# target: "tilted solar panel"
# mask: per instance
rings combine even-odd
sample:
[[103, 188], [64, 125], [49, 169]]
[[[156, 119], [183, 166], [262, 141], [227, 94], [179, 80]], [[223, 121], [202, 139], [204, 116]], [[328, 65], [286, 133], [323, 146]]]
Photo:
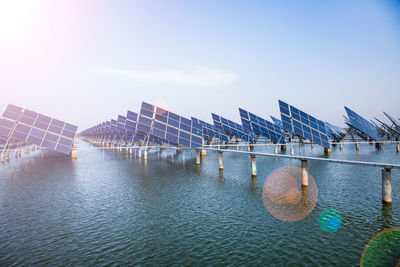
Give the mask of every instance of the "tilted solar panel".
[[302, 137], [310, 140], [315, 143], [319, 144], [327, 148], [330, 148], [329, 138], [327, 133], [325, 123], [306, 113], [280, 100], [279, 99], [279, 104], [281, 115], [283, 127], [286, 131], [293, 132]]
[[142, 102], [141, 110], [139, 115], [139, 119], [137, 127], [137, 131], [145, 134], [149, 134], [150, 138], [157, 137], [162, 142], [167, 142], [173, 145], [181, 145], [185, 147], [192, 147], [190, 148], [202, 147], [203, 142], [202, 135], [202, 126], [197, 122], [178, 115], [172, 112], [166, 111], [166, 110], [152, 105], [145, 102]]
[[239, 124], [222, 117], [219, 116], [213, 113], [212, 112], [212, 116], [214, 124], [217, 130], [227, 133], [228, 135], [237, 137], [248, 142], [252, 142], [256, 139], [255, 138], [252, 133], [253, 132], [246, 132], [242, 125]]
[[261, 135], [271, 140], [283, 144], [287, 143], [285, 141], [284, 134], [281, 129], [274, 124], [258, 116], [243, 109], [239, 108], [239, 111], [243, 126], [243, 128], [249, 131], [253, 132], [258, 135]]
[[345, 109], [351, 124], [353, 127], [362, 132], [368, 136], [372, 139], [376, 141], [381, 141], [382, 139], [381, 138], [378, 134], [374, 126], [368, 121], [355, 112], [349, 108], [345, 106]]
[[[13, 105], [9, 105], [3, 115], [4, 119], [0, 119], [0, 135], [21, 141], [37, 145], [54, 150], [61, 153], [69, 154], [70, 152], [77, 129], [77, 126], [34, 112], [30, 110], [24, 110], [21, 108]], [[16, 126], [10, 128], [11, 124]], [[8, 130], [8, 135], [4, 136]]]

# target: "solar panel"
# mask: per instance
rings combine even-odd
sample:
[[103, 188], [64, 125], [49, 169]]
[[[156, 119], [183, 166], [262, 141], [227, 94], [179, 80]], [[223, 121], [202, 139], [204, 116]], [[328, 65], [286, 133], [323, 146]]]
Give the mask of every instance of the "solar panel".
[[202, 126], [203, 139], [207, 141], [212, 141], [213, 137], [217, 138], [222, 141], [227, 141], [229, 140], [225, 133], [215, 128], [215, 126], [211, 124], [201, 120], [191, 117], [191, 119]]
[[224, 132], [229, 135], [237, 137], [248, 142], [253, 142], [255, 139], [251, 131], [248, 132], [244, 129], [242, 125], [239, 124], [222, 117], [219, 116], [213, 113], [212, 112], [212, 117], [214, 122], [214, 126], [220, 131]]
[[15, 139], [20, 141], [38, 145], [42, 147], [48, 148], [64, 154], [69, 154], [71, 149], [76, 132], [77, 126], [28, 110], [12, 105], [8, 105], [7, 109], [3, 114], [4, 119], [0, 119], [0, 135], [4, 137]]
[[243, 128], [246, 130], [253, 132], [258, 135], [261, 135], [271, 140], [282, 144], [286, 144], [283, 131], [278, 127], [274, 124], [270, 122], [243, 109], [239, 108], [239, 111], [242, 122]]
[[280, 100], [279, 99], [279, 104], [281, 115], [283, 127], [286, 131], [293, 132], [298, 135], [302, 137], [310, 140], [315, 143], [322, 145], [323, 147], [330, 148], [329, 138], [327, 133], [325, 123], [306, 113]]
[[395, 126], [400, 127], [400, 124], [398, 120], [397, 120], [392, 116], [385, 112], [383, 112]]
[[372, 139], [376, 141], [380, 141], [382, 140], [380, 136], [378, 134], [374, 126], [368, 121], [352, 110], [345, 106], [345, 109], [351, 124], [354, 128], [360, 131], [368, 136]]
[[148, 138], [150, 138], [173, 145], [181, 145], [185, 147], [202, 147], [203, 142], [202, 135], [202, 126], [197, 122], [186, 118], [152, 105], [142, 101], [142, 106], [139, 114], [139, 118], [137, 126], [137, 131], [140, 132], [144, 135], [148, 135]]

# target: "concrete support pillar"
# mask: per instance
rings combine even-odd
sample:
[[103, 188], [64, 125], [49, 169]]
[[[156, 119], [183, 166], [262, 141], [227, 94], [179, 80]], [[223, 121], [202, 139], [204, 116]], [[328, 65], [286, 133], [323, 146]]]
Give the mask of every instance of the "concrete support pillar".
[[77, 159], [77, 152], [76, 148], [72, 148], [71, 151], [71, 158], [73, 159]]
[[207, 155], [207, 150], [203, 149], [201, 151], [201, 155], [202, 157], [206, 157]]
[[308, 185], [308, 161], [306, 160], [301, 160], [301, 169], [302, 181], [302, 185], [303, 187], [307, 187]]
[[6, 161], [9, 161], [10, 160], [9, 153], [7, 150], [6, 154], [5, 158], [6, 156]]
[[144, 151], [144, 160], [147, 160], [147, 157], [148, 153], [146, 149]]
[[342, 148], [343, 144], [341, 142], [340, 144], [340, 150], [342, 150]]
[[357, 142], [356, 146], [356, 150], [358, 153], [359, 149], [359, 144]]
[[330, 154], [331, 152], [331, 148], [326, 148], [325, 146], [324, 151], [325, 154]]
[[294, 156], [294, 149], [292, 148], [290, 148], [290, 155], [293, 156]]
[[256, 160], [256, 156], [254, 155], [250, 155], [251, 159], [251, 173], [252, 177], [256, 177], [257, 175]]
[[391, 178], [391, 169], [387, 168], [384, 168], [382, 171], [382, 202], [387, 203], [391, 203], [392, 201], [392, 197]]
[[4, 155], [2, 152], [0, 156], [1, 160], [1, 163], [4, 163], [5, 161]]
[[141, 149], [139, 149], [138, 152], [138, 158], [141, 159]]
[[196, 165], [200, 165], [200, 150], [198, 149], [196, 149]]
[[219, 158], [219, 170], [223, 170], [224, 166], [223, 168], [223, 152], [221, 151], [218, 152]]
[[397, 144], [396, 148], [396, 152], [399, 153], [400, 151], [400, 144]]
[[277, 154], [278, 152], [278, 147], [276, 146], [275, 145], [274, 154]]

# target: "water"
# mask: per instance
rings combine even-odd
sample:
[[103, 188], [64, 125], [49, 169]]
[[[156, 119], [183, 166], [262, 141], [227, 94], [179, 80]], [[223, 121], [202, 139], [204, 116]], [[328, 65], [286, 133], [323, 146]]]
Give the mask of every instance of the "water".
[[[309, 161], [309, 169], [318, 186], [318, 202], [311, 214], [303, 220], [296, 222], [283, 222], [272, 217], [264, 206], [262, 198], [262, 187], [269, 173], [282, 166], [301, 165], [298, 160], [257, 157], [258, 179], [251, 179], [250, 158], [246, 155], [224, 153], [224, 172], [218, 172], [218, 154], [210, 151], [200, 167], [195, 165], [194, 153], [186, 152], [184, 163], [181, 155], [157, 158], [157, 153], [150, 153], [147, 162], [116, 151], [88, 150], [79, 150], [78, 159], [44, 156], [37, 151], [28, 156], [0, 165], [0, 266], [16, 265], [21, 266], [44, 265], [48, 266], [133, 265], [172, 265], [179, 266], [230, 265], [234, 266], [319, 265], [353, 266], [359, 265], [363, 249], [369, 240], [381, 230], [400, 225], [400, 196], [397, 192], [400, 187], [400, 170], [392, 170], [393, 205], [383, 207], [381, 201], [381, 169], [376, 168]], [[400, 163], [400, 156], [396, 154], [394, 146], [385, 145], [384, 151], [377, 151], [373, 145], [360, 145], [360, 152], [356, 154], [354, 145], [344, 146], [342, 152], [336, 146], [329, 157], [334, 158]], [[342, 216], [342, 225], [336, 232], [330, 233], [323, 231], [318, 224], [319, 213], [327, 209], [336, 209]], [[305, 155], [324, 156], [322, 148], [316, 146], [312, 151], [309, 147], [303, 147], [301, 153]], [[78, 142], [78, 148], [88, 148], [93, 146], [83, 142]], [[265, 147], [257, 147], [257, 151], [265, 151]], [[272, 147], [266, 152], [273, 152]]]

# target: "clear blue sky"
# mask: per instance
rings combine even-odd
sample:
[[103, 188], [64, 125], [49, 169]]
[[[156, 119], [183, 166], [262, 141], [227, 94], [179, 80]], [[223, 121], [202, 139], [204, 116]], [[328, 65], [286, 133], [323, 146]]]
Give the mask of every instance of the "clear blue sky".
[[8, 102], [77, 124], [80, 131], [103, 121], [126, 114], [127, 108], [138, 112], [142, 100], [154, 101], [183, 116], [193, 116], [211, 122], [211, 111], [240, 123], [238, 106], [266, 118], [270, 115], [279, 116], [278, 99], [283, 100], [321, 119], [343, 126], [344, 104], [367, 118], [384, 118], [382, 110], [400, 118], [400, 2], [387, 0], [299, 1], [114, 1], [16, 1], [0, 1], [0, 109], [4, 110]]

